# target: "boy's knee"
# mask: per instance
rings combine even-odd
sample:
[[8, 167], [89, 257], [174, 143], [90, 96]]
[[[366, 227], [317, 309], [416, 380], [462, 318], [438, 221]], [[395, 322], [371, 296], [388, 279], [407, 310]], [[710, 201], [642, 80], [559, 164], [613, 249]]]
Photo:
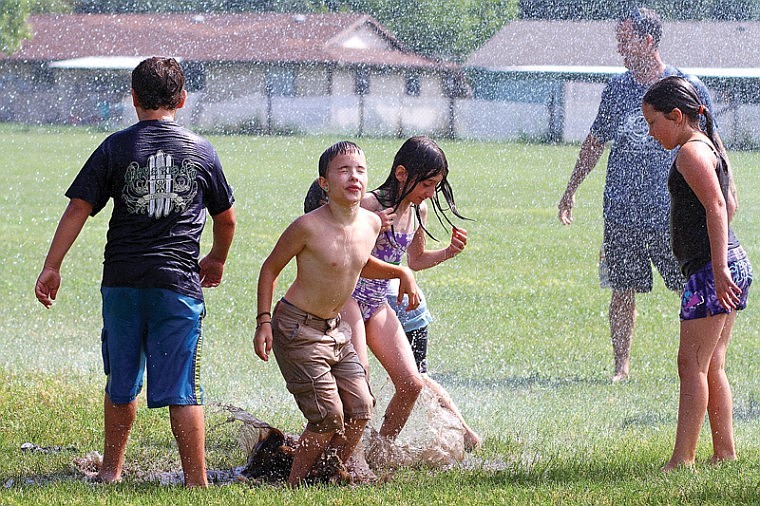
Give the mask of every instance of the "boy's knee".
[[343, 430], [344, 422], [343, 412], [329, 410], [325, 415], [325, 416], [319, 419], [313, 417], [309, 419], [306, 429], [312, 432], [320, 434], [334, 433]]
[[367, 423], [371, 417], [373, 406], [374, 408], [374, 399], [371, 395], [364, 398], [359, 399], [350, 406], [346, 407], [345, 419], [346, 423], [352, 422], [363, 423]]

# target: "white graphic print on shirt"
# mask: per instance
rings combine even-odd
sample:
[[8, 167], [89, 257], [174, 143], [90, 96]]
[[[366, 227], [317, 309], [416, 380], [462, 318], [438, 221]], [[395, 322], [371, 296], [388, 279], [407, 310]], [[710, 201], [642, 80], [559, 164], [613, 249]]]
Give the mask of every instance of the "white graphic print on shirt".
[[132, 162], [128, 167], [125, 174], [125, 185], [122, 196], [131, 214], [146, 213], [150, 216], [157, 219], [168, 216], [173, 211], [182, 212], [194, 198], [197, 192], [197, 184], [196, 180], [197, 168], [192, 161], [184, 160], [181, 166], [174, 165], [174, 160], [171, 155], [160, 150], [149, 158], [147, 167], [140, 167], [137, 162]]

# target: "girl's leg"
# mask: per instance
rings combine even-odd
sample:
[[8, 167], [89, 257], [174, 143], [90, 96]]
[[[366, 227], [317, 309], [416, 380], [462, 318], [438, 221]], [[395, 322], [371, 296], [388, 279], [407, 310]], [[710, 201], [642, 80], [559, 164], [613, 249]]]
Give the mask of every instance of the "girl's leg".
[[385, 303], [365, 324], [367, 344], [389, 375], [396, 390], [387, 407], [384, 420], [379, 432], [381, 436], [395, 439], [403, 428], [423, 387], [423, 380], [417, 368], [412, 351], [402, 327], [395, 314]]
[[712, 434], [713, 446], [714, 450], [711, 462], [715, 463], [726, 460], [735, 460], [736, 456], [734, 443], [732, 414], [733, 410], [732, 394], [729, 382], [724, 369], [726, 353], [737, 312], [735, 311], [727, 316], [720, 338], [711, 359], [707, 378], [709, 391], [708, 412]]
[[353, 298], [350, 298], [343, 307], [340, 313], [342, 320], [346, 322], [350, 327], [352, 332], [351, 339], [352, 344], [362, 365], [369, 376], [369, 366], [366, 334], [364, 321], [359, 307], [357, 303]]
[[681, 465], [694, 463], [697, 443], [707, 408], [709, 395], [707, 375], [713, 353], [716, 347], [726, 320], [726, 313], [693, 320], [685, 320], [681, 322], [680, 343], [678, 355], [678, 367], [680, 383], [679, 406], [676, 439], [672, 457], [662, 469], [664, 473]]

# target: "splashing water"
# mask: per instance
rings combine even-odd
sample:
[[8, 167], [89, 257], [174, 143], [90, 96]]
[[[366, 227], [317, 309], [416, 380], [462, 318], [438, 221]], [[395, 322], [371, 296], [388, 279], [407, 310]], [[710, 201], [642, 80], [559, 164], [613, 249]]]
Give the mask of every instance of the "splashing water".
[[380, 426], [385, 409], [393, 393], [393, 386], [388, 378], [385, 383], [376, 393], [377, 403], [373, 417], [365, 431], [362, 442], [368, 464], [375, 470], [390, 469], [398, 467], [424, 465], [441, 468], [461, 463], [465, 457], [465, 430], [461, 423], [452, 412], [442, 407], [436, 394], [426, 386], [422, 390], [413, 410], [404, 428], [395, 441], [380, 436], [376, 428]]

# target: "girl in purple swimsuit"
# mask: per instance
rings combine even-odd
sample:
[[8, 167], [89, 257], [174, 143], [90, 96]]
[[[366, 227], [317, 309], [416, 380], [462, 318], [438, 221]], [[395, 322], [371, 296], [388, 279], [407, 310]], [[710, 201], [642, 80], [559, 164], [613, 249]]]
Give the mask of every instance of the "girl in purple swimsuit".
[[[452, 190], [447, 180], [448, 166], [444, 153], [434, 141], [424, 135], [408, 139], [397, 152], [389, 176], [381, 186], [364, 197], [361, 206], [380, 214], [384, 224], [371, 255], [392, 263], [400, 263], [405, 253], [408, 267], [415, 271], [430, 268], [459, 254], [467, 244], [467, 231], [452, 226], [451, 243], [443, 249], [425, 250], [428, 206], [426, 200], [431, 200], [437, 218], [451, 224], [445, 212], [450, 210], [455, 216], [462, 218], [457, 211]], [[393, 440], [403, 428], [426, 381], [419, 372], [409, 342], [395, 313], [386, 302], [387, 281], [360, 278], [351, 300], [343, 307], [342, 316], [352, 327], [352, 341], [363, 366], [368, 370], [367, 346], [387, 371], [395, 387], [395, 392], [388, 405], [379, 434]], [[439, 194], [445, 199], [446, 207], [441, 206]], [[473, 432], [477, 444], [479, 440]]]

